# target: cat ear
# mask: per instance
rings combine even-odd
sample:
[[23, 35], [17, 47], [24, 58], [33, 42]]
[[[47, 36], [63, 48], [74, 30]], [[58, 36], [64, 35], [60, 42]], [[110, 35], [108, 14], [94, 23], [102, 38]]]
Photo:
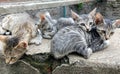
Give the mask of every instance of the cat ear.
[[100, 13], [96, 13], [95, 17], [95, 21], [96, 25], [98, 25], [102, 23], [103, 23], [104, 18], [103, 17]]
[[96, 11], [97, 8], [95, 8], [88, 14], [91, 15], [93, 17], [95, 17]]
[[79, 17], [79, 15], [73, 11], [71, 9], [71, 15], [74, 20], [77, 20]]
[[120, 28], [120, 19], [116, 19], [118, 20], [115, 20], [113, 24], [115, 27], [116, 28]]
[[48, 23], [52, 23], [53, 20], [49, 12], [45, 12], [45, 21], [46, 19]]
[[24, 41], [20, 42], [19, 42], [18, 46], [22, 48], [25, 48], [26, 49], [28, 45], [28, 43]]
[[0, 41], [6, 42], [4, 41], [6, 41], [8, 37], [4, 35], [0, 35]]
[[45, 16], [51, 18], [51, 16], [49, 12], [45, 12]]
[[43, 21], [45, 20], [45, 15], [44, 14], [40, 14], [40, 20]]

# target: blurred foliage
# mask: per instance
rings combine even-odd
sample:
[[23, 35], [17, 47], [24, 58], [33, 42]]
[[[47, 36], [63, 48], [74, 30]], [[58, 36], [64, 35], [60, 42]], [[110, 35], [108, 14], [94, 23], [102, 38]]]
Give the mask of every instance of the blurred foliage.
[[78, 6], [78, 10], [82, 9], [83, 7], [83, 3], [79, 3]]
[[100, 3], [102, 2], [106, 2], [108, 0], [95, 0]]

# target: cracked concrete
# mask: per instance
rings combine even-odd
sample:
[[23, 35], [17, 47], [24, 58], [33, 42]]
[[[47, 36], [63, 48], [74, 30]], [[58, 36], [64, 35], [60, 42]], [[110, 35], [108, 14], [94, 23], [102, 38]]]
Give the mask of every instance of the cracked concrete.
[[[120, 72], [120, 46], [119, 47], [120, 43], [120, 29], [116, 29], [115, 32], [115, 34], [111, 37], [110, 42], [110, 46], [107, 48], [101, 51], [100, 51], [93, 53], [89, 59], [85, 59], [79, 55], [73, 54], [68, 55], [69, 61], [69, 65], [62, 65], [56, 68], [53, 72], [53, 74], [74, 74], [75, 71], [75, 74], [81, 74], [79, 73], [86, 74], [119, 74]], [[26, 52], [30, 55], [41, 53], [49, 53], [50, 51], [50, 40], [48, 40], [44, 39], [43, 42], [43, 44], [39, 46], [35, 46], [35, 45], [30, 46], [30, 51]], [[87, 72], [84, 72], [85, 71]]]
[[93, 53], [89, 59], [85, 59], [78, 55], [68, 55], [70, 64], [69, 66], [64, 66], [62, 65], [57, 68], [53, 71], [53, 74], [62, 74], [60, 73], [65, 74], [120, 74], [120, 29], [116, 29], [115, 34], [111, 37], [110, 42], [111, 42], [109, 47], [101, 51], [99, 51], [95, 53]]
[[35, 68], [28, 63], [24, 61], [20, 60], [14, 64], [12, 65], [5, 64], [5, 62], [3, 56], [0, 55], [0, 74], [42, 74], [39, 72], [40, 71], [36, 69], [38, 68]]

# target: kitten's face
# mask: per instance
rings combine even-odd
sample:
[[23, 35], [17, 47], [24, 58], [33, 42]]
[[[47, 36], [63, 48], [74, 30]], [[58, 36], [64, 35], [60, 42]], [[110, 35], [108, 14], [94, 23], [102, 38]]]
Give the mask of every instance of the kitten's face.
[[86, 14], [82, 15], [81, 14], [80, 18], [79, 18], [76, 20], [75, 21], [76, 24], [80, 26], [78, 27], [80, 27], [86, 31], [90, 31], [94, 23], [92, 16], [88, 15], [84, 15]]
[[53, 26], [54, 24], [49, 22], [46, 20], [45, 20], [41, 22], [41, 28], [39, 28], [43, 31], [41, 32], [51, 32], [53, 30]]
[[56, 20], [52, 19], [49, 13], [47, 11], [46, 13], [41, 15], [40, 18], [41, 19], [40, 28], [42, 31], [43, 32], [51, 32], [53, 30], [53, 26], [56, 22]]
[[110, 21], [104, 20], [106, 21], [102, 24], [98, 26], [97, 27], [97, 31], [103, 40], [108, 40], [114, 33], [115, 28], [114, 27], [112, 24], [113, 23], [109, 20]]
[[102, 15], [99, 13], [97, 13], [95, 17], [95, 19], [97, 31], [103, 40], [107, 40], [114, 34], [114, 30], [118, 27], [119, 27], [120, 23], [120, 20], [112, 21], [108, 19], [104, 19]]
[[94, 24], [94, 17], [96, 12], [96, 8], [93, 10], [88, 14], [83, 14], [79, 16], [78, 14], [72, 11], [71, 10], [72, 16], [72, 17], [77, 25], [86, 31], [90, 31], [92, 27]]
[[27, 50], [19, 47], [13, 47], [13, 49], [5, 49], [4, 53], [5, 59], [6, 64], [12, 64], [18, 61], [23, 55], [26, 51]]
[[[11, 41], [7, 43], [6, 41], [6, 47], [5, 45], [4, 52], [5, 62], [8, 64], [12, 64], [18, 61], [23, 55], [27, 50], [26, 49], [27, 45], [26, 42], [22, 42], [16, 43], [18, 42], [15, 43]], [[9, 44], [8, 45], [8, 43], [9, 43]]]

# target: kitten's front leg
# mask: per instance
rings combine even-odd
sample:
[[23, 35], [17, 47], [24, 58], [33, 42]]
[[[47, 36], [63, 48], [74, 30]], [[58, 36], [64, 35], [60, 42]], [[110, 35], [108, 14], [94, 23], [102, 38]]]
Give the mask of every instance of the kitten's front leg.
[[91, 56], [92, 52], [92, 49], [90, 48], [88, 48], [84, 50], [83, 49], [82, 53], [85, 59], [87, 59]]
[[37, 36], [32, 39], [31, 39], [29, 43], [38, 45], [42, 43], [42, 35], [40, 30], [38, 28], [38, 31]]
[[95, 44], [91, 47], [93, 50], [93, 52], [99, 51], [104, 49], [108, 47], [110, 43], [109, 40], [105, 40], [105, 42], [104, 40], [102, 44]]
[[50, 39], [53, 37], [47, 32], [45, 34], [44, 32], [43, 38]]
[[109, 40], [105, 40], [103, 43], [103, 49], [107, 48], [110, 44], [110, 41]]
[[43, 36], [45, 38], [50, 39], [54, 36], [57, 31], [56, 27], [53, 27], [53, 30], [50, 32], [45, 32]]

